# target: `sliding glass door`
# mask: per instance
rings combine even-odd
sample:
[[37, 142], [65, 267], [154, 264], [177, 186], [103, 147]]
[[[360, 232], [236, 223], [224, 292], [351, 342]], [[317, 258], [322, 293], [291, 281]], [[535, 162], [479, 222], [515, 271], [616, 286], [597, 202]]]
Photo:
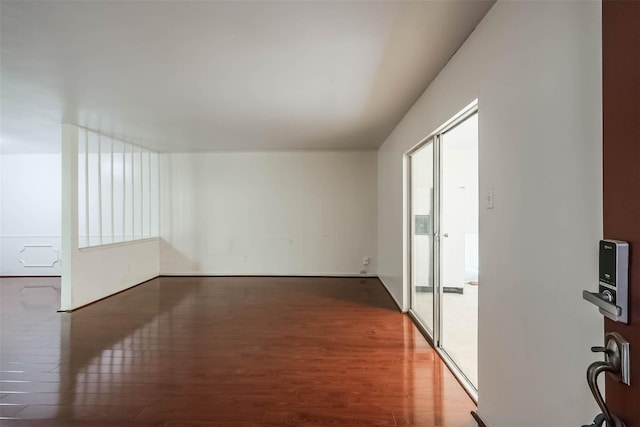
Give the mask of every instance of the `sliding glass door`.
[[439, 346], [444, 349], [472, 384], [477, 388], [477, 342], [478, 276], [478, 142], [477, 112], [440, 137], [441, 177], [440, 207], [441, 219], [441, 281], [443, 290], [440, 307], [441, 315], [441, 329], [439, 339]]
[[412, 195], [411, 199], [412, 219], [411, 277], [412, 281], [411, 292], [412, 309], [419, 318], [429, 333], [433, 335], [434, 325], [434, 291], [433, 246], [434, 178], [434, 147], [432, 141], [422, 147], [411, 156], [411, 175]]
[[411, 308], [412, 314], [429, 335], [444, 360], [451, 365], [459, 378], [473, 393], [477, 392], [477, 346], [478, 258], [478, 115], [476, 106], [472, 106], [409, 154], [409, 164], [411, 228], [410, 238]]

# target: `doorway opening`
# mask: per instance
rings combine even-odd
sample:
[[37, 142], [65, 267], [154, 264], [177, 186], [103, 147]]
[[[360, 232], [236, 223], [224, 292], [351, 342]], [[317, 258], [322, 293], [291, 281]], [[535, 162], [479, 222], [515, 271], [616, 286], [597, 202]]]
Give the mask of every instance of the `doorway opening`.
[[409, 276], [410, 314], [431, 340], [435, 348], [473, 398], [477, 399], [478, 382], [477, 365], [478, 333], [477, 313], [478, 309], [478, 235], [479, 198], [478, 171], [478, 115], [477, 100], [470, 105], [408, 153], [409, 211]]

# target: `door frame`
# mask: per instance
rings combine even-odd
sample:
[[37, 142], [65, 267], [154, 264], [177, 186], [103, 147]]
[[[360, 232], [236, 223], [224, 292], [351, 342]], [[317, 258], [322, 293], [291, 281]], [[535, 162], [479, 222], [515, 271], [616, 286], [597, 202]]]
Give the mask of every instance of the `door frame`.
[[[441, 303], [443, 295], [443, 289], [441, 281], [441, 252], [440, 231], [441, 221], [440, 214], [442, 189], [441, 184], [441, 149], [442, 135], [452, 130], [478, 112], [478, 99], [476, 98], [469, 104], [404, 154], [406, 180], [405, 193], [405, 207], [406, 253], [405, 264], [406, 274], [404, 287], [405, 299], [408, 303], [408, 314], [423, 335], [438, 354], [473, 401], [478, 404], [478, 391], [441, 345], [442, 317]], [[413, 238], [414, 228], [412, 195], [413, 196], [412, 166], [413, 168], [412, 156], [429, 144], [433, 144], [433, 185], [434, 191], [433, 198], [432, 239], [433, 277], [434, 283], [433, 332], [429, 331], [420, 315], [413, 310], [413, 270], [412, 266], [413, 254]]]
[[[407, 258], [406, 262], [407, 274], [407, 282], [405, 286], [408, 297], [408, 313], [419, 327], [431, 345], [436, 348], [436, 343], [439, 342], [435, 331], [439, 331], [440, 327], [437, 298], [435, 298], [436, 292], [439, 292], [439, 270], [436, 266], [439, 261], [439, 241], [436, 242], [437, 229], [439, 231], [439, 218], [435, 213], [439, 208], [436, 186], [440, 183], [435, 180], [439, 179], [437, 172], [439, 169], [439, 151], [436, 153], [436, 139], [437, 135], [432, 135], [422, 141], [405, 154], [407, 161], [407, 229], [408, 233], [407, 244]], [[433, 214], [431, 218], [431, 240], [432, 238], [431, 254], [433, 259], [431, 265], [433, 281], [434, 306], [432, 312], [432, 318], [433, 332], [425, 325], [425, 321], [420, 314], [413, 310], [414, 289], [413, 284], [413, 238], [415, 230], [415, 222], [413, 218], [413, 181], [412, 177], [413, 167], [413, 163], [412, 156], [429, 145], [433, 144], [433, 181], [432, 206]]]

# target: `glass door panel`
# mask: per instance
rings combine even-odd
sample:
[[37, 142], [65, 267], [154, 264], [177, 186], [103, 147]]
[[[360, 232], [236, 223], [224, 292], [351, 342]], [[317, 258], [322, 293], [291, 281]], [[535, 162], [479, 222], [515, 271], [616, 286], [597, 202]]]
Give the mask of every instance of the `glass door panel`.
[[429, 143], [411, 155], [410, 159], [411, 169], [411, 307], [413, 311], [420, 319], [433, 338], [434, 327], [434, 286], [433, 253], [434, 176], [434, 166], [433, 143]]
[[440, 306], [441, 326], [439, 337], [439, 344], [451, 358], [477, 390], [477, 353], [478, 269], [478, 209], [479, 205], [478, 182], [478, 115], [475, 113], [456, 126], [442, 134], [440, 139], [440, 272], [442, 289]]

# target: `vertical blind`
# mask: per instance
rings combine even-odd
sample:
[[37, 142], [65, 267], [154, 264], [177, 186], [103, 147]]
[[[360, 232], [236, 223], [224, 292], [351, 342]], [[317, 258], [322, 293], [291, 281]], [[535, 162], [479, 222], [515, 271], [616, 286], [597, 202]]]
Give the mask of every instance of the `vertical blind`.
[[79, 248], [90, 247], [155, 237], [159, 235], [159, 189], [158, 154], [140, 147], [85, 129], [80, 129], [78, 144], [78, 223]]

